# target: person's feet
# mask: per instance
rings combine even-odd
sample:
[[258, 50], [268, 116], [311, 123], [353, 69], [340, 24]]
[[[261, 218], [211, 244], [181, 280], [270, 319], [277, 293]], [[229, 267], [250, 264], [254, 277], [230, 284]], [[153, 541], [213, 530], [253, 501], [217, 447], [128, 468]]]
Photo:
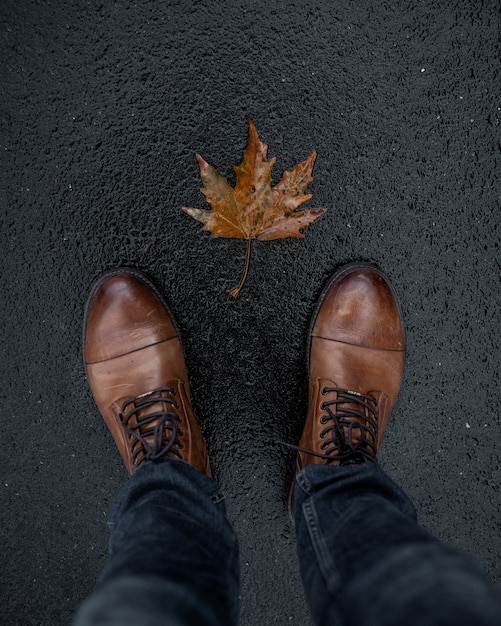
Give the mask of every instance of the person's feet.
[[136, 270], [125, 268], [106, 272], [94, 284], [86, 307], [84, 323], [84, 358], [88, 380], [95, 401], [112, 434], [129, 474], [145, 461], [169, 457], [181, 459], [210, 476], [210, 466], [204, 440], [191, 406], [188, 379], [182, 347], [175, 324], [164, 300], [146, 276]]
[[375, 267], [365, 263], [350, 263], [334, 274], [319, 300], [311, 323], [307, 353], [309, 376], [309, 402], [307, 419], [298, 449], [297, 472], [311, 464], [356, 464], [368, 461], [375, 461], [391, 411], [398, 395], [403, 375], [405, 351], [405, 337], [399, 305], [395, 294], [383, 272]]

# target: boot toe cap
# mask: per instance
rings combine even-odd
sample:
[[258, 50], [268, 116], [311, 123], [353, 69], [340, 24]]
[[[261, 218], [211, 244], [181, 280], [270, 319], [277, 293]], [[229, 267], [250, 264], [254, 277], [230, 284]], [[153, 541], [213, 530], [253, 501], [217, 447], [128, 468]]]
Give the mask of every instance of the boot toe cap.
[[116, 274], [104, 275], [95, 285], [91, 294], [86, 312], [85, 329], [85, 362], [89, 364], [107, 360], [176, 337], [177, 332], [173, 322], [167, 313], [164, 305], [143, 279], [132, 272], [121, 272]]
[[[404, 331], [398, 301], [390, 285], [376, 269], [369, 271], [365, 269], [352, 271], [336, 282], [326, 293], [312, 329], [311, 336], [367, 347], [386, 350], [405, 350]], [[376, 325], [373, 320], [379, 320]]]

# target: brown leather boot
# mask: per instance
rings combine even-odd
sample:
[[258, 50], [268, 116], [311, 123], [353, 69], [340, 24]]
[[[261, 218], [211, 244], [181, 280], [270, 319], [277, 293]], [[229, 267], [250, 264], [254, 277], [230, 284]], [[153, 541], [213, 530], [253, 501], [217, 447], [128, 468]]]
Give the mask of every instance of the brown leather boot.
[[176, 326], [164, 300], [146, 276], [134, 269], [123, 268], [106, 272], [94, 284], [86, 307], [84, 323], [84, 357], [89, 384], [96, 403], [112, 434], [129, 474], [145, 461], [169, 457], [181, 459], [205, 474], [211, 475], [205, 442], [191, 406], [188, 379], [182, 347]]
[[309, 374], [309, 403], [307, 419], [298, 449], [297, 472], [309, 464], [356, 464], [368, 461], [375, 462], [390, 414], [398, 395], [403, 375], [405, 352], [405, 336], [397, 297], [384, 273], [374, 266], [366, 263], [350, 263], [334, 274], [320, 298], [310, 326], [307, 354]]

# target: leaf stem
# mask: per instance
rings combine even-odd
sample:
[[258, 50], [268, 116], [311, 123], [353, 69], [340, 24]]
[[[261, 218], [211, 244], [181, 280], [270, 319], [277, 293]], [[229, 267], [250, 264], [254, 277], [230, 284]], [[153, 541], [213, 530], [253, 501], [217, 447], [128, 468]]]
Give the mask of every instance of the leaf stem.
[[243, 275], [239, 285], [235, 288], [230, 291], [231, 296], [236, 299], [239, 295], [242, 288], [243, 287], [247, 277], [250, 263], [251, 253], [251, 245], [252, 239], [248, 237], [247, 242], [247, 250], [246, 263]]

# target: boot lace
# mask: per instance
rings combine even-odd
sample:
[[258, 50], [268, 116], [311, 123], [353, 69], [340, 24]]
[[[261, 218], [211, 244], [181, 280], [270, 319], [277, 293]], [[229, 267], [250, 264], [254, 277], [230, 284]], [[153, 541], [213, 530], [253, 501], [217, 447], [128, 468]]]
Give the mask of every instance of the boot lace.
[[369, 395], [333, 387], [327, 387], [322, 389], [323, 396], [335, 392], [335, 397], [322, 403], [320, 408], [327, 412], [320, 417], [320, 422], [327, 426], [320, 434], [320, 438], [325, 439], [320, 447], [324, 452], [321, 456], [329, 461], [335, 460], [343, 464], [360, 463], [368, 461], [376, 462], [377, 422], [377, 400]]
[[[122, 405], [120, 416], [125, 429], [132, 440], [132, 461], [134, 466], [138, 465], [147, 460], [157, 460], [171, 453], [181, 459], [179, 449], [184, 447], [178, 438], [183, 434], [179, 426], [179, 416], [168, 407], [178, 408], [178, 404], [172, 396], [176, 396], [176, 390], [170, 387], [161, 387], [126, 400]], [[147, 412], [150, 407], [158, 403], [163, 409]]]
[[285, 445], [298, 451], [324, 459], [329, 463], [335, 462], [341, 465], [358, 464], [369, 461], [376, 463], [378, 425], [377, 420], [377, 399], [370, 395], [334, 387], [323, 387], [322, 395], [335, 394], [333, 398], [322, 402], [320, 408], [326, 412], [320, 416], [320, 423], [326, 427], [320, 432], [320, 438], [324, 440], [320, 446], [321, 452], [314, 451], [288, 444]]

